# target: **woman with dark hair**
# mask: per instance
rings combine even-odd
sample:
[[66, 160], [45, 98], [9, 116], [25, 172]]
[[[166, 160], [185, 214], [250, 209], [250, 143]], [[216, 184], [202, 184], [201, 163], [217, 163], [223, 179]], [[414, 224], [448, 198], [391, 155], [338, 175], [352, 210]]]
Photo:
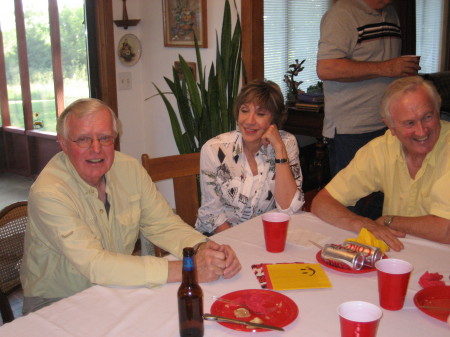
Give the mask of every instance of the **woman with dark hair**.
[[196, 229], [207, 234], [217, 233], [275, 208], [279, 211], [291, 214], [299, 210], [304, 202], [302, 187], [302, 175], [299, 159], [299, 151], [296, 139], [293, 135], [279, 129], [287, 118], [287, 111], [284, 104], [284, 98], [278, 85], [270, 81], [256, 80], [243, 88], [238, 96], [234, 109], [238, 130], [218, 135], [204, 144], [201, 151], [201, 167], [200, 182], [202, 194], [202, 204], [199, 210]]

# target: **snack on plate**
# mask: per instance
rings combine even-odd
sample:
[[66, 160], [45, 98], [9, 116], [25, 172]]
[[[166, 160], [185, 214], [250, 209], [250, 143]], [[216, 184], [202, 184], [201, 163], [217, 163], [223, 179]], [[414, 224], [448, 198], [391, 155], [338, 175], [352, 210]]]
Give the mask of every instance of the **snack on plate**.
[[248, 309], [242, 307], [235, 310], [234, 309], [234, 314], [236, 318], [243, 318], [250, 317], [251, 315]]
[[[262, 319], [256, 316], [251, 320], [248, 322], [262, 324], [265, 322]], [[254, 327], [250, 326], [245, 326], [249, 329], [254, 329]]]
[[256, 316], [257, 317], [255, 317], [251, 320], [249, 321], [252, 323], [256, 323], [261, 324], [265, 322], [260, 318]]

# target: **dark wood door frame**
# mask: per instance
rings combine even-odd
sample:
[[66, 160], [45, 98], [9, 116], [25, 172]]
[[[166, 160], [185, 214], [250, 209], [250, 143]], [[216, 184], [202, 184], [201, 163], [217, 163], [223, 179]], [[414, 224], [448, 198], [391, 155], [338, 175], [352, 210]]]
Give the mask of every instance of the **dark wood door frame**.
[[242, 42], [243, 40], [242, 56], [246, 71], [248, 81], [259, 78], [264, 78], [264, 36], [263, 15], [264, 11], [263, 0], [242, 0], [241, 3], [242, 31]]

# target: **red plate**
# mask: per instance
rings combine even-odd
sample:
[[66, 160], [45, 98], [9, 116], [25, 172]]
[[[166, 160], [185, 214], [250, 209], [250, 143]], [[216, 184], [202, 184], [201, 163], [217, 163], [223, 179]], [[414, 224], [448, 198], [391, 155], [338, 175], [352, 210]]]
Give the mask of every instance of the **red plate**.
[[[296, 319], [299, 313], [297, 305], [288, 297], [280, 293], [271, 290], [254, 289], [250, 289], [232, 292], [220, 297], [233, 303], [226, 303], [223, 301], [217, 300], [211, 305], [211, 314], [230, 318], [234, 318], [249, 321], [258, 316], [263, 322], [261, 323], [282, 327], [288, 325]], [[247, 328], [246, 326], [231, 323], [219, 322], [221, 325], [234, 330], [249, 332], [265, 332], [271, 330], [258, 328]], [[250, 317], [242, 318], [235, 317], [234, 310], [244, 306], [257, 314], [252, 313]]]
[[[341, 268], [330, 264], [323, 260], [321, 256], [321, 251], [320, 249], [316, 255], [316, 258], [319, 263], [331, 269], [341, 272], [345, 273], [360, 274], [376, 271], [376, 268], [363, 267], [363, 268], [359, 270], [347, 269]], [[385, 256], [384, 254], [383, 258], [387, 258], [386, 254]]]
[[[414, 297], [414, 302], [418, 309], [430, 316], [445, 322], [447, 321], [447, 318], [450, 314], [450, 286], [431, 286], [423, 289], [417, 292]], [[421, 306], [437, 307], [442, 308], [449, 308], [449, 311], [436, 309], [428, 308], [422, 308]]]

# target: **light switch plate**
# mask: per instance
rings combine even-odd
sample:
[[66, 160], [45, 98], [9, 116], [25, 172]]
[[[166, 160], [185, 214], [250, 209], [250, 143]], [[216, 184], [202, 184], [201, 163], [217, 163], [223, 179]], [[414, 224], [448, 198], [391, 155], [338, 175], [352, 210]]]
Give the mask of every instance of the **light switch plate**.
[[132, 89], [132, 73], [130, 72], [120, 72], [118, 73], [118, 77], [119, 85], [118, 83], [119, 89], [120, 90], [128, 90]]

